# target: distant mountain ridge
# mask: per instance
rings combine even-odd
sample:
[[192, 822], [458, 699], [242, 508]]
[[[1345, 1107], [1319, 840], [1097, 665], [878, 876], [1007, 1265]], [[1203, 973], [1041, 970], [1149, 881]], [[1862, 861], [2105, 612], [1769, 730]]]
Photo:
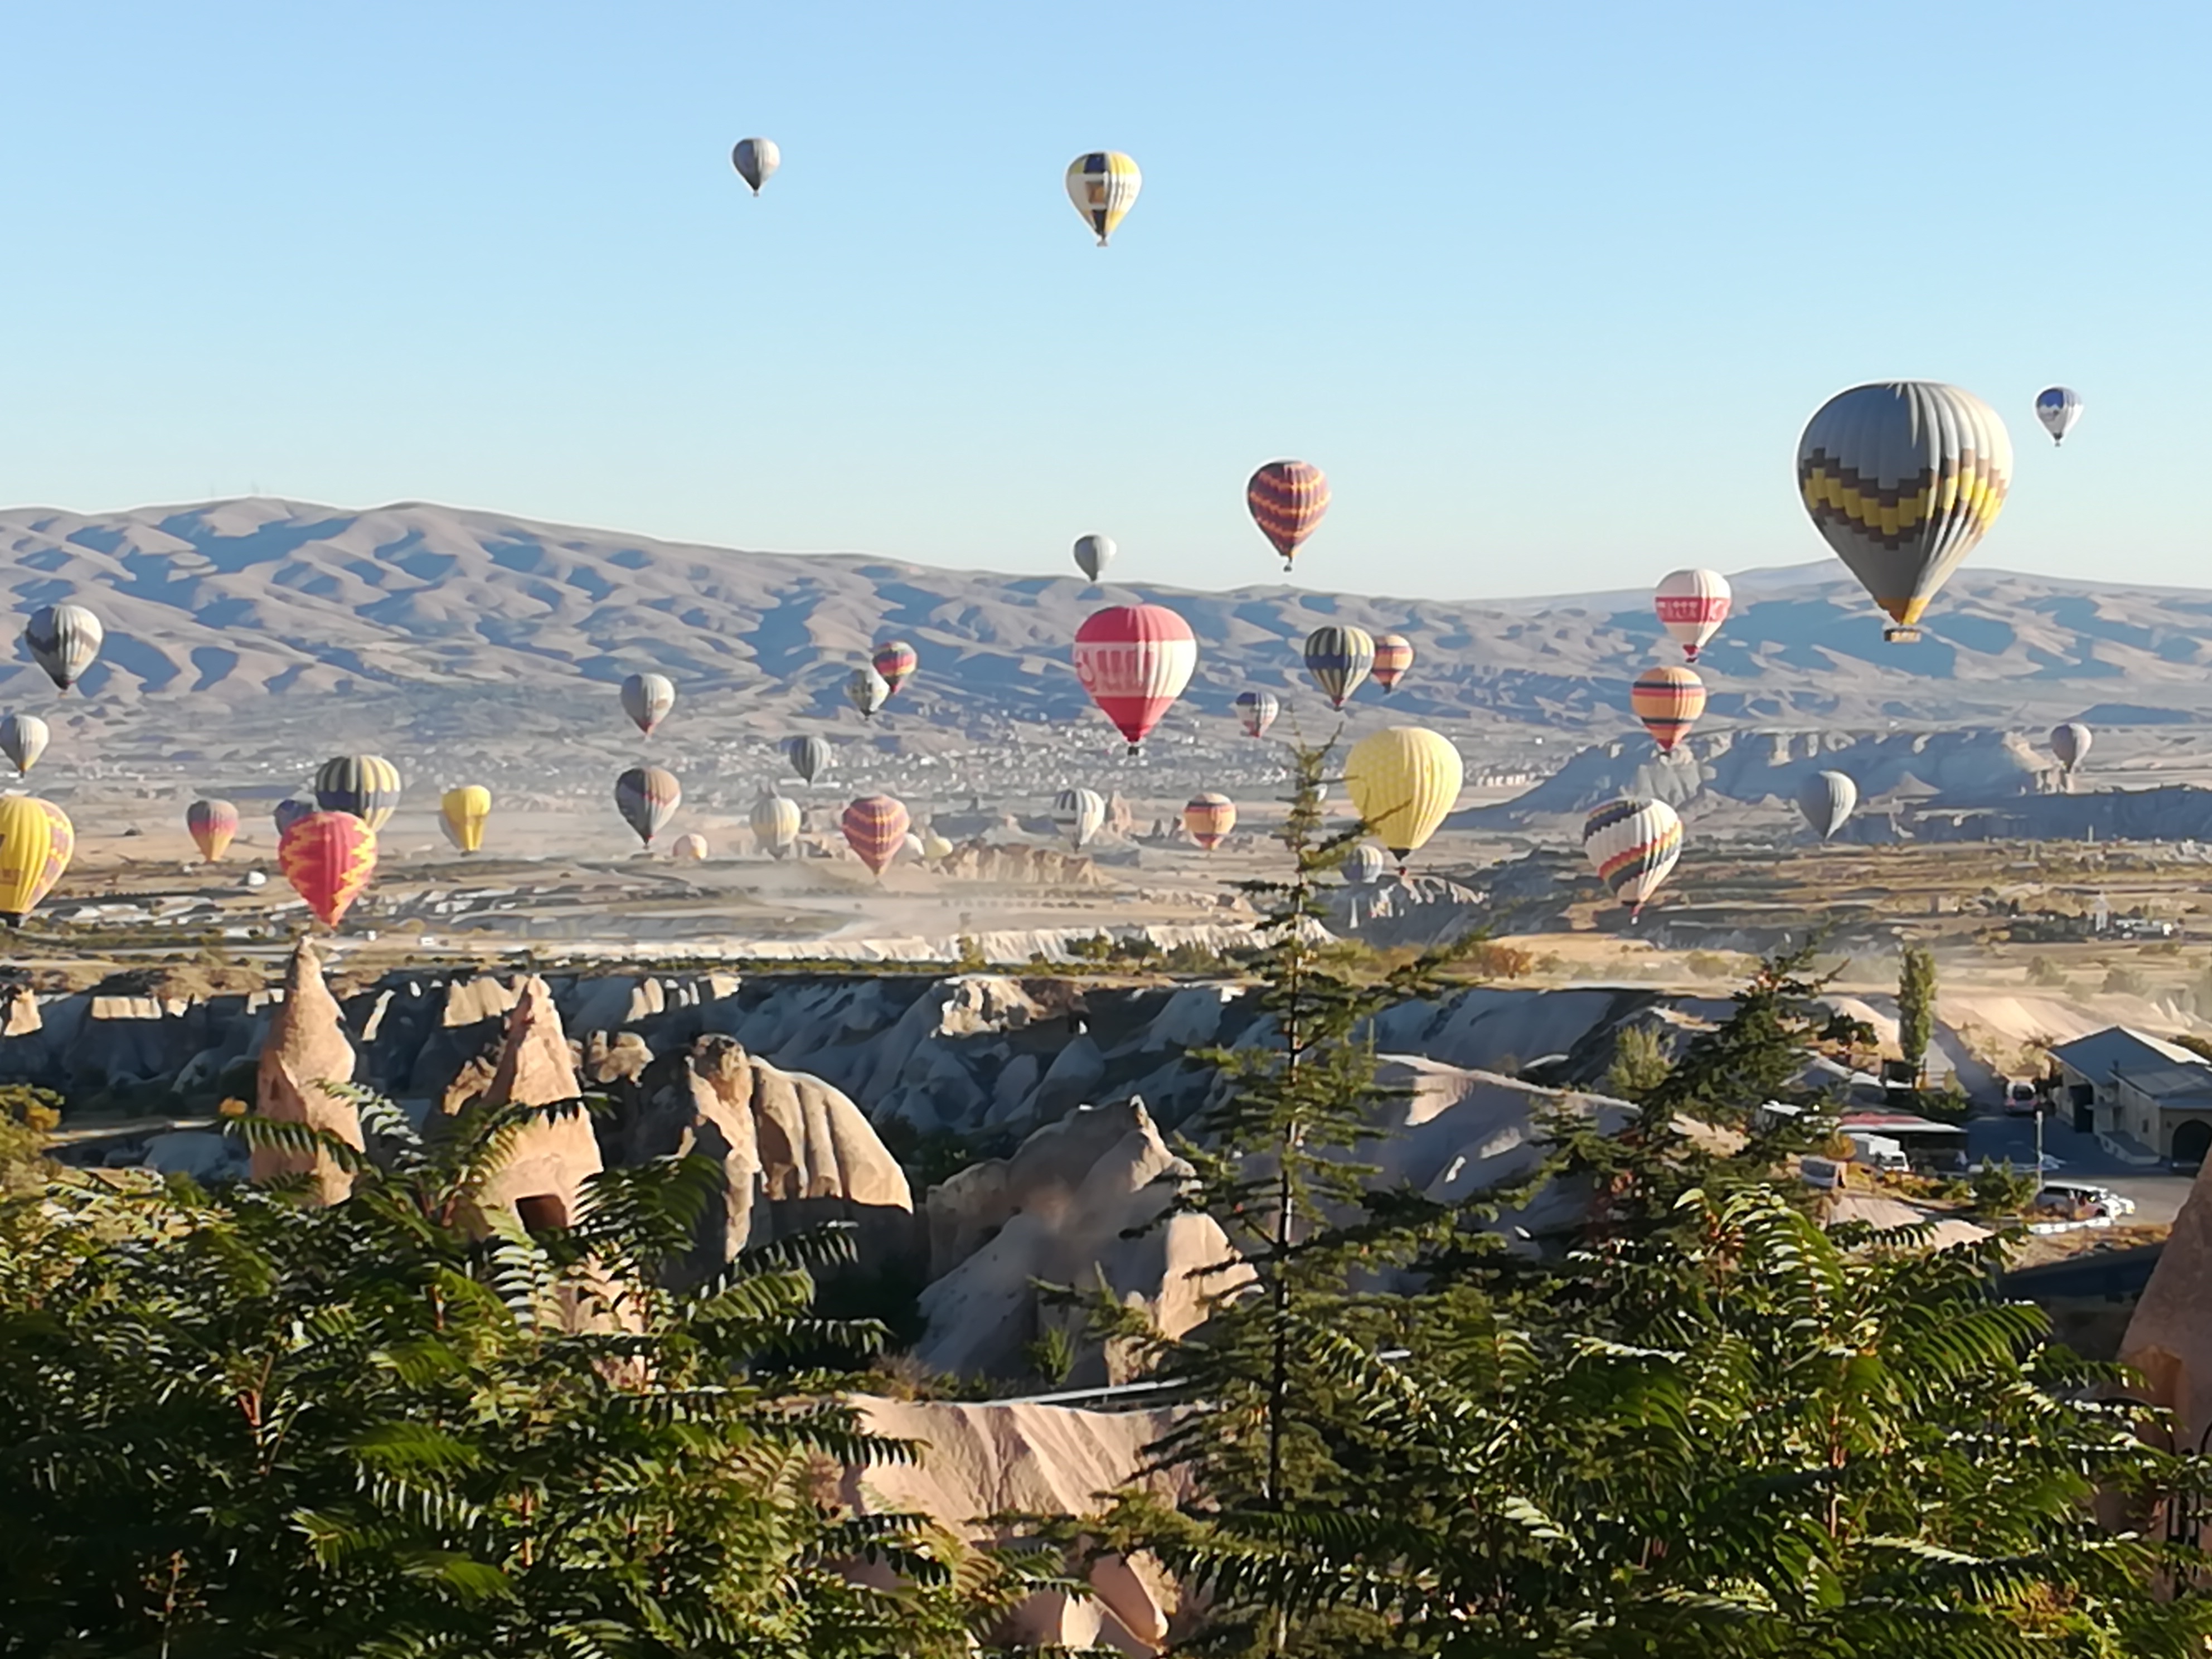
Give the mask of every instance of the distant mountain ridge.
[[[1270, 585], [1210, 594], [1134, 580], [1089, 588], [1073, 571], [1013, 574], [940, 570], [869, 556], [750, 553], [412, 502], [357, 511], [252, 497], [88, 515], [35, 507], [0, 512], [0, 585], [16, 613], [67, 598], [90, 603], [107, 624], [107, 647], [83, 689], [107, 704], [191, 696], [223, 708], [458, 684], [532, 698], [581, 695], [652, 665], [769, 724], [838, 714], [844, 678], [877, 638], [896, 634], [920, 647], [923, 667], [900, 706], [952, 724], [973, 715], [1072, 716], [1088, 706], [1069, 666], [1067, 643], [1085, 614], [1104, 604], [1155, 599], [1182, 611], [1202, 642], [1194, 699], [1210, 714], [1249, 684], [1285, 691], [1314, 720], [1326, 713], [1303, 676], [1297, 650], [1307, 631], [1331, 621], [1407, 633], [1419, 659], [1389, 708], [1407, 717], [1614, 731], [1624, 720], [1626, 682], [1650, 663], [1676, 659], [1640, 592], [1492, 604], [1378, 599]], [[2096, 704], [2124, 704], [2149, 719], [2212, 715], [2212, 592], [2079, 583], [1969, 568], [1953, 580], [1917, 647], [1885, 646], [1875, 611], [1847, 576], [1814, 566], [1753, 572], [1739, 580], [1738, 609], [1704, 661], [1717, 718], [1877, 726], [2061, 719]], [[20, 700], [45, 685], [20, 649], [0, 696]]]

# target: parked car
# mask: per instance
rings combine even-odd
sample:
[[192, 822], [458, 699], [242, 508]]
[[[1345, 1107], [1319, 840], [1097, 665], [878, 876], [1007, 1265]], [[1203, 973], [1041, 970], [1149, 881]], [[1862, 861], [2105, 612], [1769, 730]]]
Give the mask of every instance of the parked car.
[[2046, 1182], [2036, 1196], [2035, 1208], [2070, 1212], [2084, 1209], [2118, 1218], [2135, 1213], [2137, 1206], [2133, 1200], [2094, 1183], [2077, 1182]]
[[2033, 1115], [2039, 1110], [2050, 1110], [2049, 1103], [2041, 1100], [2033, 1080], [2012, 1079], [2005, 1085], [2004, 1110], [2008, 1115]]

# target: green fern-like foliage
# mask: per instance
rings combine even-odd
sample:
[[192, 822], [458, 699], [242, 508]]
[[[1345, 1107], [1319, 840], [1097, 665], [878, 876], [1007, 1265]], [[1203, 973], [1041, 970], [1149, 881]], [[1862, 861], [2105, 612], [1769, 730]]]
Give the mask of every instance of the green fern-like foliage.
[[245, 1124], [259, 1143], [327, 1153], [356, 1175], [353, 1196], [332, 1208], [303, 1208], [290, 1191], [57, 1176], [43, 1197], [49, 1224], [33, 1245], [0, 1235], [0, 1395], [11, 1403], [0, 1473], [0, 1655], [143, 1656], [699, 1656], [960, 1655], [1034, 1583], [1056, 1582], [1042, 1557], [972, 1551], [915, 1516], [855, 1517], [824, 1499], [823, 1470], [914, 1456], [914, 1447], [870, 1434], [831, 1376], [760, 1369], [789, 1351], [866, 1352], [877, 1332], [814, 1320], [810, 1268], [848, 1247], [837, 1237], [787, 1242], [693, 1289], [667, 1288], [715, 1170], [687, 1160], [605, 1172], [586, 1186], [571, 1227], [526, 1232], [510, 1215], [465, 1224], [486, 1180], [531, 1117], [521, 1109], [488, 1109], [427, 1141], [391, 1103], [354, 1090], [369, 1143], [362, 1153], [294, 1125]]

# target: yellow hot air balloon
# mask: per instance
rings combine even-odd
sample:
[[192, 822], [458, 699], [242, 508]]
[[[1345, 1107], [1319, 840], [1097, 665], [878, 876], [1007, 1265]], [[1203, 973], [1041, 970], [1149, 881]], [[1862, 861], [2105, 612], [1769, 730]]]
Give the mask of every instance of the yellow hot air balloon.
[[1407, 854], [1426, 844], [1455, 805], [1463, 781], [1463, 764], [1458, 750], [1447, 738], [1427, 728], [1397, 725], [1368, 735], [1353, 746], [1346, 759], [1344, 781], [1364, 823], [1398, 859], [1401, 870]]
[[65, 869], [73, 844], [73, 830], [65, 815], [52, 804], [31, 796], [0, 797], [0, 918], [15, 926], [46, 896]]
[[443, 793], [441, 802], [441, 823], [449, 842], [464, 854], [472, 854], [480, 850], [484, 828], [493, 805], [489, 789], [478, 785], [456, 787]]

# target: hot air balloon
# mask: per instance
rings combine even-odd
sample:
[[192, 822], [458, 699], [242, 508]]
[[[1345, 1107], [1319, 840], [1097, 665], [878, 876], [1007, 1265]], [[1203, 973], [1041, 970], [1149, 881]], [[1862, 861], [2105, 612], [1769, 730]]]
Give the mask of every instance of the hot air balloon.
[[1839, 771], [1827, 770], [1808, 776], [1796, 789], [1794, 801], [1808, 825], [1823, 842], [1832, 839], [1853, 811], [1857, 802], [1857, 787], [1850, 776]]
[[186, 830], [206, 862], [212, 863], [221, 860], [240, 829], [240, 815], [234, 805], [226, 799], [202, 799], [192, 801], [185, 810]]
[[0, 720], [0, 751], [13, 763], [20, 776], [27, 773], [49, 745], [51, 732], [46, 722], [34, 715], [10, 714]]
[[10, 927], [18, 926], [52, 890], [67, 866], [74, 844], [73, 829], [62, 810], [40, 799], [27, 796], [0, 797], [0, 915]]
[[1372, 885], [1381, 881], [1389, 871], [1389, 859], [1383, 850], [1372, 843], [1362, 842], [1351, 848], [1346, 854], [1341, 867], [1342, 877], [1349, 884]]
[[918, 862], [924, 858], [924, 848], [921, 837], [910, 830], [902, 840], [901, 847], [912, 860]]
[[616, 781], [614, 794], [619, 813], [647, 848], [678, 809], [681, 799], [681, 787], [675, 775], [660, 768], [634, 768], [625, 770]]
[[1066, 173], [1066, 191], [1077, 210], [1097, 234], [1098, 246], [1103, 248], [1139, 194], [1142, 177], [1136, 163], [1127, 155], [1116, 152], [1091, 152], [1077, 157]]
[[1632, 708], [1663, 752], [1671, 752], [1704, 711], [1708, 696], [1698, 675], [1692, 670], [1680, 665], [1662, 665], [1647, 670], [1632, 684], [1631, 694]]
[[378, 848], [374, 830], [362, 817], [348, 811], [325, 810], [311, 813], [295, 821], [280, 837], [279, 859], [284, 875], [313, 914], [327, 926], [335, 927], [369, 881], [376, 866]]
[[99, 655], [105, 633], [99, 618], [89, 609], [72, 602], [43, 607], [31, 617], [21, 636], [35, 660], [60, 690], [66, 691], [78, 681]]
[[925, 830], [922, 837], [922, 855], [930, 863], [937, 863], [951, 857], [956, 849], [951, 842], [932, 828]]
[[1733, 599], [1729, 584], [1718, 571], [1693, 568], [1673, 571], [1661, 580], [1655, 593], [1655, 609], [1664, 630], [1681, 647], [1686, 659], [1692, 662], [1728, 617]]
[[1248, 481], [1247, 506], [1260, 530], [1283, 558], [1285, 570], [1290, 569], [1298, 548], [1319, 525], [1329, 507], [1330, 495], [1326, 477], [1320, 469], [1302, 460], [1278, 460], [1261, 466]]
[[676, 687], [669, 678], [655, 672], [629, 674], [622, 684], [620, 694], [623, 710], [644, 734], [650, 736], [672, 709], [676, 696]]
[[1355, 744], [1346, 757], [1345, 781], [1353, 804], [1367, 828], [1396, 856], [1401, 870], [1407, 856], [1427, 842], [1455, 805], [1464, 778], [1460, 752], [1448, 739], [1425, 728], [1400, 725], [1373, 732]]
[[2092, 730], [2081, 721], [2069, 721], [2056, 726], [2049, 735], [2050, 748], [2063, 770], [2069, 787], [2073, 774], [2090, 750], [2094, 738]]
[[677, 838], [672, 847], [672, 857], [678, 861], [704, 861], [709, 856], [709, 847], [704, 836], [696, 832], [689, 832]]
[[886, 684], [889, 695], [895, 695], [918, 668], [918, 654], [915, 647], [903, 641], [892, 641], [878, 645], [872, 656], [872, 666]]
[[1186, 830], [1200, 848], [1210, 853], [1233, 830], [1237, 819], [1237, 809], [1229, 797], [1208, 791], [1194, 796], [1185, 806], [1182, 818]]
[[394, 765], [379, 756], [338, 757], [325, 762], [316, 774], [313, 792], [320, 810], [351, 812], [374, 830], [380, 830], [392, 816], [402, 793], [402, 781]]
[[1310, 675], [1337, 709], [1341, 709], [1346, 701], [1366, 678], [1376, 659], [1376, 641], [1364, 630], [1356, 627], [1331, 625], [1315, 629], [1305, 641], [1304, 660]]
[[2052, 386], [2040, 392], [2034, 402], [2037, 419], [2052, 436], [2055, 446], [2060, 445], [2080, 417], [2082, 410], [2082, 401], [2078, 392], [2064, 386]]
[[1682, 826], [1673, 807], [1660, 800], [1622, 798], [1600, 806], [1587, 816], [1583, 833], [1583, 848], [1593, 867], [1621, 903], [1630, 906], [1632, 917], [1664, 882], [1680, 857]]
[[732, 149], [732, 165], [757, 198], [764, 184], [777, 170], [780, 165], [780, 149], [774, 141], [760, 137], [748, 137], [739, 141]]
[[489, 790], [480, 785], [463, 785], [445, 791], [441, 799], [441, 826], [450, 843], [465, 854], [473, 854], [480, 850], [485, 827], [493, 805]]
[[871, 665], [864, 665], [854, 670], [848, 681], [847, 694], [848, 700], [866, 721], [882, 708], [890, 694], [890, 684]]
[[833, 757], [830, 745], [820, 737], [804, 736], [789, 738], [783, 744], [783, 752], [793, 769], [801, 780], [811, 784], [820, 774], [830, 767]]
[[2006, 498], [2013, 465], [2009, 438], [1996, 410], [1968, 392], [1938, 382], [1904, 381], [1861, 386], [1837, 395], [1814, 415], [1800, 441], [1797, 474], [1802, 501], [1830, 547], [1893, 621], [1883, 636], [1893, 642], [1917, 641], [1918, 622], [1927, 605], [1995, 520]]
[[1073, 556], [1076, 565], [1091, 581], [1097, 582], [1103, 570], [1115, 556], [1117, 550], [1116, 544], [1110, 538], [1096, 534], [1087, 534], [1078, 538], [1073, 545]]
[[749, 825], [760, 848], [778, 860], [789, 856], [797, 848], [803, 821], [800, 809], [795, 801], [772, 793], [763, 793], [754, 803], [749, 815]]
[[1091, 840], [1103, 825], [1108, 805], [1100, 793], [1087, 788], [1076, 787], [1061, 790], [1055, 799], [1052, 815], [1054, 826], [1073, 848], [1079, 850]]
[[1248, 690], [1238, 694], [1232, 702], [1238, 718], [1249, 736], [1261, 738], [1279, 715], [1280, 701], [1271, 692]]
[[1372, 678], [1383, 690], [1386, 695], [1392, 693], [1397, 682], [1410, 668], [1416, 657], [1413, 647], [1402, 635], [1392, 633], [1376, 636]]
[[879, 878], [902, 849], [910, 824], [907, 808], [896, 799], [880, 794], [861, 797], [850, 804], [841, 817], [841, 826], [847, 841], [859, 858]]
[[298, 797], [289, 797], [277, 801], [272, 811], [272, 817], [280, 837], [294, 823], [319, 809], [313, 801]]
[[1124, 737], [1131, 757], [1188, 684], [1196, 665], [1197, 642], [1187, 622], [1174, 611], [1155, 605], [1110, 607], [1091, 615], [1078, 629], [1073, 649], [1075, 669], [1085, 690]]

